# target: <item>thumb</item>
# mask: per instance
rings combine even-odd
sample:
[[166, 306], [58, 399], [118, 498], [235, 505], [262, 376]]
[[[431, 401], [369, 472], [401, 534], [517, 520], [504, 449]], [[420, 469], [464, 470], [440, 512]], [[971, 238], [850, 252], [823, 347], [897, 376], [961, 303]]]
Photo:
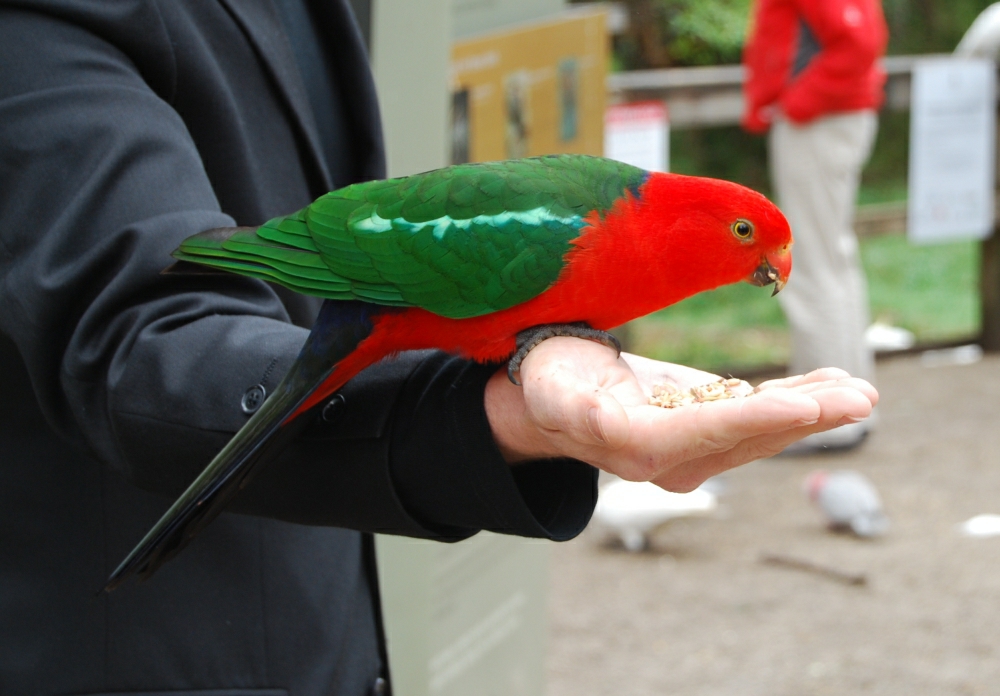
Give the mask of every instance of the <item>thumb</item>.
[[592, 377], [581, 378], [573, 368], [560, 363], [536, 365], [522, 365], [522, 375], [526, 366], [534, 372], [526, 376], [522, 390], [526, 415], [555, 445], [562, 438], [565, 444], [561, 448], [565, 455], [588, 460], [586, 456], [581, 457], [580, 445], [590, 449], [599, 446], [617, 449], [625, 445], [629, 437], [629, 419], [622, 405]]
[[565, 455], [581, 458], [577, 453], [580, 445], [590, 449], [597, 445], [614, 449], [620, 448], [627, 442], [629, 434], [629, 419], [624, 409], [618, 401], [601, 389], [572, 379], [559, 379], [564, 375], [557, 375], [555, 379], [538, 382], [526, 382], [523, 391], [528, 418], [557, 442], [560, 437], [570, 441], [561, 447]]
[[612, 449], [618, 449], [624, 446], [628, 440], [629, 434], [629, 421], [626, 411], [618, 401], [606, 394], [598, 393], [595, 399], [580, 409], [583, 423], [572, 429], [570, 433], [577, 441], [586, 444], [591, 444], [595, 441]]

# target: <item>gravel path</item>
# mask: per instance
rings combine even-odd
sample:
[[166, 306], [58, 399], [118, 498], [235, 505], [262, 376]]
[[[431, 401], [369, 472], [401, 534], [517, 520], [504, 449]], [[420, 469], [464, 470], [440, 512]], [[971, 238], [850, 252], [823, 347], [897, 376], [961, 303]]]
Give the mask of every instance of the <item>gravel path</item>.
[[[723, 476], [719, 513], [710, 518], [674, 521], [656, 532], [650, 552], [634, 555], [598, 545], [587, 535], [552, 549], [548, 696], [738, 695], [885, 694], [1000, 694], [1000, 537], [972, 539], [961, 536], [956, 526], [976, 513], [1000, 513], [1000, 357], [990, 357], [970, 366], [923, 367], [918, 356], [880, 362], [878, 378], [882, 397], [879, 428], [860, 449], [847, 454], [764, 460]], [[800, 490], [805, 474], [819, 468], [856, 468], [873, 480], [881, 494], [893, 526], [884, 538], [869, 542], [827, 532]], [[765, 564], [764, 554], [779, 554], [866, 577], [867, 585], [850, 585], [819, 573]]]

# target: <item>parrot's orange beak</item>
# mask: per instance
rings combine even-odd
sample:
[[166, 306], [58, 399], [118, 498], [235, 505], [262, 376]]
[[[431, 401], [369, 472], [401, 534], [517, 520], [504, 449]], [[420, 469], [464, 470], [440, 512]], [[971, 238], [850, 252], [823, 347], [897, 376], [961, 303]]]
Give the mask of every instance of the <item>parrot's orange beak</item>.
[[784, 288], [791, 270], [791, 260], [790, 244], [777, 252], [763, 256], [760, 264], [747, 280], [752, 284], [761, 287], [774, 283], [773, 297]]

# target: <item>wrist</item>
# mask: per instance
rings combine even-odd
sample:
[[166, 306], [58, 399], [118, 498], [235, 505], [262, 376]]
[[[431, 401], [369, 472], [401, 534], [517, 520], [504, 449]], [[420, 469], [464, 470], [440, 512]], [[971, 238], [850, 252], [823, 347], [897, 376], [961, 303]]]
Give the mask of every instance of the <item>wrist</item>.
[[527, 416], [522, 387], [512, 384], [507, 377], [506, 366], [497, 371], [486, 384], [484, 395], [484, 404], [488, 422], [495, 442], [504, 459], [510, 464], [555, 456], [558, 454], [538, 427], [533, 424]]

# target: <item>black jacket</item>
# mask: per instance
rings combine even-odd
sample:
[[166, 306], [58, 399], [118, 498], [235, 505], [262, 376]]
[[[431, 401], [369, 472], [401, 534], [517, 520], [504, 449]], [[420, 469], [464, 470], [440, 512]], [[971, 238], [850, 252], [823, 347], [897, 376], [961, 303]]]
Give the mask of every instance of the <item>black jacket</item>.
[[[327, 422], [319, 419], [233, 503], [236, 514], [225, 514], [149, 582], [95, 597], [107, 574], [245, 419], [239, 400], [251, 385], [273, 386], [295, 357], [319, 304], [250, 278], [159, 276], [176, 244], [192, 233], [217, 226], [252, 225], [298, 209], [329, 188], [384, 175], [375, 95], [359, 35], [343, 0], [310, 3], [310, 21], [327, 32], [320, 52], [328, 80], [302, 74], [288, 26], [271, 0], [3, 0], [0, 4], [0, 694], [18, 695], [237, 689], [238, 693], [365, 694], [382, 670], [369, 534], [374, 530], [454, 541], [483, 529], [563, 540], [584, 527], [595, 501], [595, 471], [568, 459], [506, 467], [492, 442], [482, 405], [484, 383], [496, 366], [479, 366], [438, 353], [412, 353], [364, 372], [342, 390], [343, 402]], [[340, 116], [318, 129], [315, 105], [333, 103]]]

